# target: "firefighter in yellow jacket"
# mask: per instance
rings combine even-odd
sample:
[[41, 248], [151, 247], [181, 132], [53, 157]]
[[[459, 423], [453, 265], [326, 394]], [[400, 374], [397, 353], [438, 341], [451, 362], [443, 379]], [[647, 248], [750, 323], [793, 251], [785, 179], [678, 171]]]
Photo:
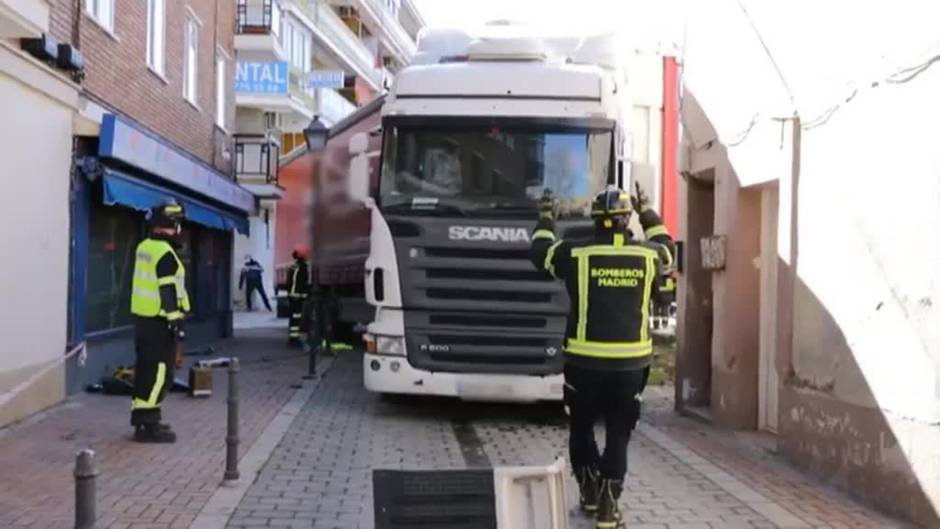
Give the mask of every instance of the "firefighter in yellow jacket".
[[[570, 413], [570, 460], [580, 488], [582, 509], [596, 514], [596, 529], [612, 529], [623, 525], [618, 505], [627, 469], [627, 445], [640, 415], [641, 394], [646, 385], [653, 348], [649, 326], [651, 301], [658, 297], [663, 276], [663, 251], [671, 251], [673, 243], [655, 212], [645, 206], [642, 195], [631, 199], [628, 193], [611, 186], [597, 195], [590, 210], [595, 224], [595, 234], [588, 239], [567, 241], [556, 237], [554, 227], [554, 202], [549, 195], [540, 204], [540, 218], [533, 235], [532, 259], [536, 267], [564, 282], [571, 301], [565, 340], [565, 401]], [[627, 226], [635, 204], [648, 239], [642, 242], [631, 239]], [[603, 455], [599, 452], [594, 435], [594, 424], [599, 417], [605, 421], [606, 441]]]
[[135, 345], [136, 357], [131, 419], [135, 441], [149, 443], [174, 443], [177, 436], [169, 426], [161, 422], [161, 404], [174, 379], [174, 368], [182, 367], [180, 344], [184, 338], [183, 319], [191, 307], [185, 285], [185, 269], [176, 252], [184, 212], [182, 206], [171, 201], [163, 205], [152, 208], [148, 215], [149, 236], [137, 246], [131, 297], [131, 311], [135, 320]]

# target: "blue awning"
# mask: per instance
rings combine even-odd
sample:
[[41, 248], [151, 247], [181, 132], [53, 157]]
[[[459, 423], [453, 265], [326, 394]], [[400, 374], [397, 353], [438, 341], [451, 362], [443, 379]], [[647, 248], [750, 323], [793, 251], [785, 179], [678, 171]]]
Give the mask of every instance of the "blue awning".
[[235, 230], [247, 236], [249, 232], [249, 223], [246, 217], [237, 213], [224, 211], [199, 200], [108, 168], [103, 175], [103, 200], [106, 205], [120, 204], [141, 211], [146, 211], [171, 197], [183, 205], [187, 219], [211, 228], [222, 230]]

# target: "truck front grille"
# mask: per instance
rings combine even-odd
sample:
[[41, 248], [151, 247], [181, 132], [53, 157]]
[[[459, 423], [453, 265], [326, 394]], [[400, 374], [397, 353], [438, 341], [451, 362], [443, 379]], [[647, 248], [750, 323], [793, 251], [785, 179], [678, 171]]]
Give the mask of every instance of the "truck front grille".
[[539, 271], [531, 264], [529, 243], [451, 241], [446, 237], [447, 227], [434, 225], [442, 219], [421, 219], [421, 237], [398, 237], [396, 242], [409, 360], [415, 367], [431, 371], [546, 375], [560, 372], [562, 365], [562, 345], [567, 307], [567, 297], [562, 283]]

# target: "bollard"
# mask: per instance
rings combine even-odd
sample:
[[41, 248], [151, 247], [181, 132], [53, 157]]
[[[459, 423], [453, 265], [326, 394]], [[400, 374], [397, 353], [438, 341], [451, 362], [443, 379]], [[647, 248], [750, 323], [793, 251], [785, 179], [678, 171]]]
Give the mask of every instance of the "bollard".
[[238, 399], [237, 374], [239, 371], [239, 363], [238, 359], [233, 357], [229, 365], [228, 372], [228, 397], [227, 401], [228, 407], [226, 446], [226, 465], [224, 475], [224, 481], [239, 480], [238, 461], [238, 446], [239, 442], [238, 423]]
[[308, 369], [307, 374], [302, 377], [305, 380], [310, 380], [316, 378], [317, 371], [316, 368], [316, 356], [319, 346], [311, 344], [311, 340], [309, 339], [303, 344], [308, 353]]
[[86, 448], [77, 453], [74, 473], [75, 483], [75, 529], [95, 529], [96, 517], [96, 477], [98, 473], [95, 462], [95, 452]]

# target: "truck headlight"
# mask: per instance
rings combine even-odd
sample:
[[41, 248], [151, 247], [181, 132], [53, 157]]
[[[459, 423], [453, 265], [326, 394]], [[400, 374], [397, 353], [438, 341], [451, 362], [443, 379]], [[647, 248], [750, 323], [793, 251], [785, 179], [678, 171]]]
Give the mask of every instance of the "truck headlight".
[[379, 354], [399, 356], [405, 356], [404, 338], [400, 337], [382, 336], [376, 336], [376, 352]]

